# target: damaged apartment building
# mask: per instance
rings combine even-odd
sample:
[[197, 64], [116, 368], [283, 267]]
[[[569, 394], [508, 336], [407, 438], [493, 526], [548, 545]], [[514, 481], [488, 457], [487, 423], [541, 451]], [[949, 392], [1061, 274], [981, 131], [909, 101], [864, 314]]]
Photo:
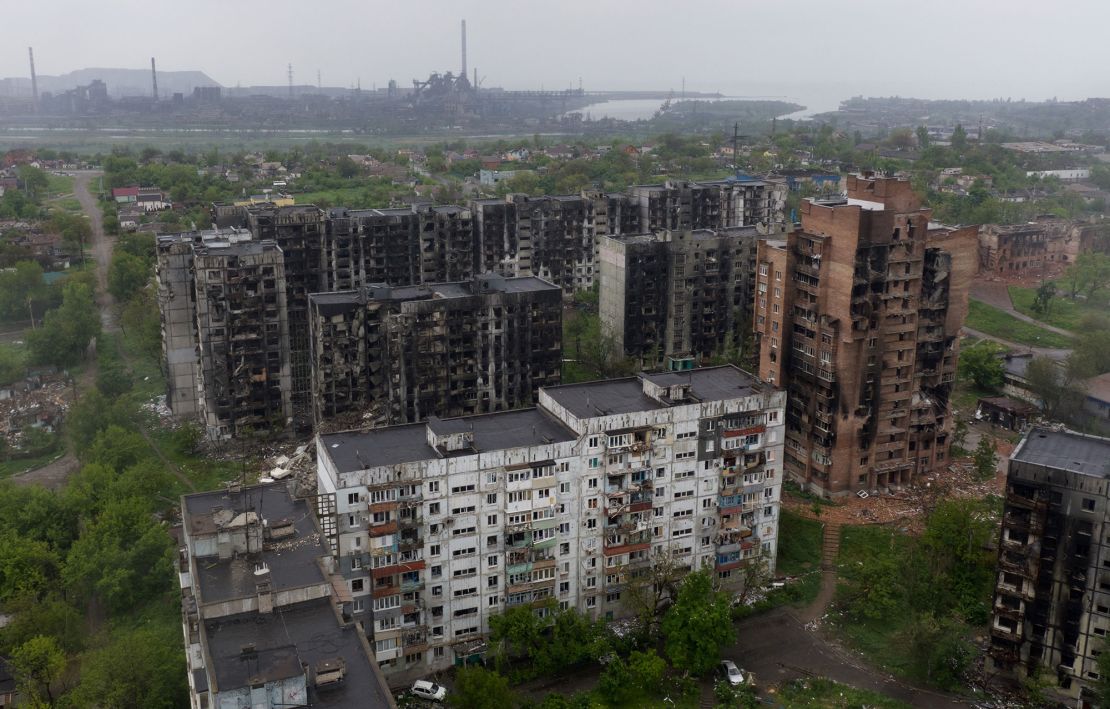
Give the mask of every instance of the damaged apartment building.
[[757, 260], [754, 327], [759, 339], [760, 378], [788, 390], [785, 451], [785, 472], [809, 490], [831, 496], [906, 486], [916, 475], [946, 469], [952, 430], [950, 399], [957, 368], [959, 334], [968, 310], [968, 290], [977, 270], [977, 227], [954, 229], [929, 224], [930, 210], [922, 208], [907, 180], [849, 175], [846, 198], [804, 200], [800, 206], [801, 226], [781, 240], [760, 241]]
[[244, 487], [230, 486], [224, 490], [186, 495], [182, 499], [178, 571], [190, 709], [228, 708], [277, 709], [308, 706], [341, 709], [397, 707], [374, 658], [364, 628], [353, 616], [353, 601], [307, 500], [294, 498], [284, 483]]
[[336, 532], [331, 541], [352, 605], [352, 617], [365, 623], [377, 662], [395, 684], [483, 656], [491, 616], [515, 607], [543, 608], [548, 603], [578, 610], [597, 620], [637, 615], [632, 588], [651, 565], [670, 558], [678, 573], [707, 567], [727, 590], [742, 587], [745, 565], [774, 563], [778, 533], [785, 393], [734, 367], [724, 366], [542, 388], [535, 408], [396, 426], [317, 435], [318, 505]]
[[663, 365], [670, 370], [685, 369], [708, 362], [712, 358], [740, 353], [750, 336], [753, 280], [758, 239], [765, 238], [756, 226], [709, 230], [662, 230], [647, 234], [601, 237], [599, 253], [600, 277], [599, 309], [602, 333], [612, 341], [614, 349], [636, 359], [647, 369]]
[[312, 340], [312, 392], [318, 429], [417, 422], [434, 415], [443, 417], [502, 411], [532, 405], [538, 388], [560, 383], [562, 326], [562, 292], [557, 286], [535, 277], [506, 278], [492, 273], [465, 282], [394, 287], [380, 283], [351, 291], [315, 294], [310, 297]]
[[1088, 707], [1102, 704], [1096, 687], [1106, 680], [1101, 675], [1099, 656], [1106, 651], [1110, 624], [1110, 439], [1039, 427], [1031, 429], [1011, 454], [1008, 467], [986, 671], [1019, 682], [1035, 679], [1044, 671], [1054, 680], [1061, 705]]
[[[308, 297], [313, 293], [353, 291], [382, 284], [399, 287], [471, 282], [488, 273], [521, 278], [542, 277], [562, 289], [564, 299], [595, 284], [597, 277], [597, 238], [602, 235], [649, 231], [671, 225], [689, 229], [737, 227], [744, 219], [780, 219], [784, 186], [771, 182], [731, 180], [711, 183], [675, 183], [639, 188], [620, 194], [589, 192], [579, 196], [532, 198], [513, 194], [502, 200], [475, 200], [467, 207], [451, 205], [414, 205], [401, 209], [323, 210], [311, 205], [281, 206], [262, 204], [233, 209], [213, 204], [213, 217], [222, 228], [160, 237], [158, 248], [158, 274], [164, 355], [168, 379], [167, 403], [176, 416], [202, 419], [210, 438], [231, 438], [253, 431], [308, 431], [315, 423]], [[281, 345], [271, 342], [272, 323], [266, 323], [266, 338], [250, 335], [254, 313], [234, 302], [218, 303], [219, 290], [206, 286], [208, 313], [219, 313], [221, 319], [200, 318], [194, 251], [204, 249], [208, 258], [204, 279], [219, 280], [220, 259], [212, 255], [226, 243], [246, 242], [271, 243], [267, 258], [281, 260], [281, 276], [254, 285], [237, 275], [226, 282], [229, 298], [238, 288], [242, 298], [267, 297], [270, 280], [282, 285], [284, 304], [278, 303]], [[224, 349], [205, 349], [205, 343], [225, 338], [234, 351], [221, 370]], [[258, 361], [267, 362], [264, 382]], [[226, 254], [255, 247], [237, 246]], [[442, 346], [452, 347], [458, 340], [448, 339]], [[269, 390], [281, 385], [282, 397]]]
[[1061, 271], [1076, 260], [1079, 254], [1095, 252], [1110, 253], [1110, 228], [1105, 222], [1070, 220], [1044, 216], [1024, 224], [1010, 225], [984, 225], [979, 234], [979, 260], [981, 273], [1004, 278], [1013, 277], [1043, 276]]

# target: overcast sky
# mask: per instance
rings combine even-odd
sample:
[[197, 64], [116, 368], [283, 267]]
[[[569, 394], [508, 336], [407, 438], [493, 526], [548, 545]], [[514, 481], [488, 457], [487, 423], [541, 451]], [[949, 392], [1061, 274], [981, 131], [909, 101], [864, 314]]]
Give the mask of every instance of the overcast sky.
[[84, 67], [144, 68], [155, 55], [160, 70], [200, 69], [225, 86], [286, 83], [286, 63], [293, 63], [296, 83], [315, 83], [318, 69], [325, 85], [373, 87], [395, 77], [403, 86], [434, 71], [459, 70], [459, 19], [468, 19], [469, 67], [477, 67], [486, 85], [513, 88], [565, 88], [581, 81], [586, 89], [679, 88], [684, 76], [689, 89], [719, 90], [729, 95], [781, 95], [817, 102], [859, 94], [916, 96], [930, 98], [1079, 98], [1108, 95], [1110, 3], [1100, 0], [840, 0], [624, 0], [515, 0], [173, 0], [0, 0], [0, 76], [27, 76], [26, 46], [34, 46], [39, 74], [57, 74]]

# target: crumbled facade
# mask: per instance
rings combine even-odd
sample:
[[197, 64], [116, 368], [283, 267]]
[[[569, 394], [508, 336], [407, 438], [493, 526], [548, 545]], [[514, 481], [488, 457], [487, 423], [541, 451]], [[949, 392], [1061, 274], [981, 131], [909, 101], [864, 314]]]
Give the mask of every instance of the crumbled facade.
[[688, 368], [718, 356], [739, 352], [750, 334], [753, 278], [758, 239], [764, 238], [756, 226], [713, 230], [659, 231], [653, 234], [601, 237], [599, 260], [601, 275], [599, 306], [602, 333], [612, 340], [614, 348], [650, 367], [665, 365], [671, 369]]
[[416, 422], [433, 415], [444, 417], [501, 411], [533, 405], [537, 389], [561, 382], [562, 294], [558, 287], [535, 277], [509, 278], [488, 274], [467, 282], [400, 287], [377, 284], [354, 291], [318, 294], [311, 296], [313, 397], [317, 427], [336, 428]]
[[1031, 679], [1046, 671], [1057, 684], [1062, 702], [1088, 707], [1096, 703], [1095, 686], [1100, 680], [1098, 655], [1106, 651], [1106, 637], [1110, 629], [1110, 547], [1106, 542], [1110, 528], [1110, 498], [1107, 481], [1110, 476], [1110, 439], [1034, 427], [1013, 451], [1009, 463], [1000, 537], [997, 576], [992, 611], [987, 671], [1018, 681]]
[[906, 485], [917, 475], [946, 469], [953, 422], [949, 401], [955, 377], [960, 329], [966, 317], [968, 289], [976, 271], [977, 227], [952, 229], [929, 224], [930, 211], [921, 207], [907, 180], [849, 176], [847, 199], [806, 200], [800, 206], [801, 227], [782, 240], [759, 241], [754, 328], [759, 341], [760, 377], [789, 391], [785, 467], [789, 475], [811, 491], [834, 496]]
[[981, 273], [999, 277], [1035, 277], [1056, 274], [1075, 261], [1080, 253], [1098, 252], [1105, 253], [1110, 252], [1110, 231], [1103, 222], [1059, 219], [1054, 217], [1042, 217], [1024, 224], [1010, 225], [984, 225], [979, 232], [979, 261]]
[[648, 566], [667, 556], [680, 570], [708, 567], [727, 589], [743, 585], [743, 567], [758, 561], [772, 566], [777, 547], [785, 394], [736, 368], [727, 366], [541, 389], [537, 408], [377, 429], [317, 435], [319, 506], [333, 512], [337, 568], [352, 596], [354, 618], [366, 620], [378, 664], [394, 679], [423, 675], [484, 653], [490, 616], [521, 605], [541, 610], [550, 601], [600, 620], [631, 616], [629, 586]]

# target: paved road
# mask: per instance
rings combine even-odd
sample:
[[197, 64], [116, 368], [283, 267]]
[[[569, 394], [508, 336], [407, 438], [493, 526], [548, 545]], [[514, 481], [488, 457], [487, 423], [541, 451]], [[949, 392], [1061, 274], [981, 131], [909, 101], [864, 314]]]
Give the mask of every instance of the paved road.
[[1043, 356], [1058, 360], [1064, 359], [1072, 353], [1070, 349], [1055, 348], [1033, 347], [1001, 338], [964, 326], [962, 331], [966, 334], [981, 339], [985, 339], [993, 341], [1003, 345], [1009, 349], [1022, 352], [1030, 352], [1037, 356]]
[[974, 299], [1003, 310], [1015, 318], [1070, 339], [1075, 337], [1073, 332], [1041, 322], [1016, 310], [1009, 295], [1008, 286], [1002, 282], [977, 279], [972, 284], [969, 295]]

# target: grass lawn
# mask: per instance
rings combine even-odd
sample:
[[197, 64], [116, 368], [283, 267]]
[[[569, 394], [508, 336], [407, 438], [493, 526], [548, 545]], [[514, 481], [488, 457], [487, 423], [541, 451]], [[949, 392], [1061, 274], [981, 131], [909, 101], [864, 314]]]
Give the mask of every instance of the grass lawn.
[[1017, 311], [1053, 326], [1073, 331], [1077, 331], [1083, 318], [1090, 314], [1104, 315], [1107, 309], [1105, 298], [1089, 304], [1086, 299], [1071, 300], [1062, 293], [1051, 300], [1048, 314], [1038, 314], [1031, 308], [1036, 294], [1036, 289], [1010, 286], [1008, 290], [1012, 303]]
[[48, 172], [47, 177], [48, 183], [45, 195], [48, 198], [64, 194], [71, 194], [74, 190], [74, 186], [75, 178], [68, 176], [62, 176], [53, 174]]
[[976, 300], [970, 300], [968, 316], [966, 322], [967, 327], [997, 337], [1025, 345], [1055, 348], [1067, 348], [1072, 344], [1070, 339], [1018, 319], [1002, 310]]
[[776, 571], [788, 575], [797, 575], [819, 568], [822, 551], [823, 525], [819, 521], [806, 518], [785, 509], [781, 511], [778, 554], [776, 562]]
[[[912, 659], [903, 635], [911, 620], [911, 613], [896, 613], [889, 617], [859, 620], [836, 611], [832, 618], [838, 633], [848, 645], [861, 652], [870, 663], [903, 676], [908, 674]], [[908, 537], [890, 528], [878, 526], [845, 526], [842, 530], [838, 566], [839, 584], [837, 598], [837, 605], [850, 598], [855, 584], [864, 580], [860, 578], [861, 563], [873, 557], [876, 550], [893, 550], [900, 556], [905, 553], [909, 543]]]
[[796, 709], [853, 709], [863, 707], [874, 709], [909, 709], [909, 705], [870, 691], [857, 689], [824, 678], [815, 678], [795, 681], [782, 686], [775, 695], [778, 706], [784, 706]]
[[60, 439], [56, 439], [55, 444], [50, 450], [37, 457], [0, 461], [0, 480], [30, 470], [36, 469], [52, 462], [65, 454], [65, 447]]

